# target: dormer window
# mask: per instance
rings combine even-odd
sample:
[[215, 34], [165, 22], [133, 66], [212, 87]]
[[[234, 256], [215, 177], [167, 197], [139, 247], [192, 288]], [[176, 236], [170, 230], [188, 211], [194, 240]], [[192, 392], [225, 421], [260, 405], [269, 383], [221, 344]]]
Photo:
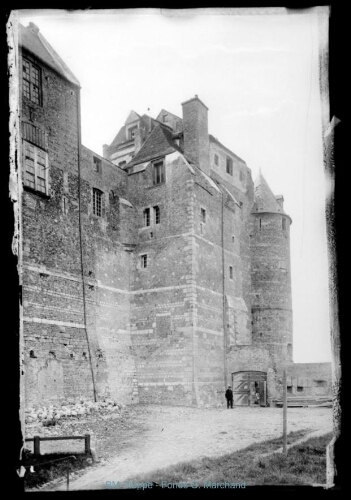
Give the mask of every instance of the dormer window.
[[136, 126], [132, 127], [128, 130], [128, 139], [130, 140], [134, 139], [135, 135], [135, 133], [138, 127]]
[[34, 103], [40, 105], [41, 103], [41, 73], [40, 68], [23, 58], [22, 73], [22, 81], [23, 95], [28, 99]]

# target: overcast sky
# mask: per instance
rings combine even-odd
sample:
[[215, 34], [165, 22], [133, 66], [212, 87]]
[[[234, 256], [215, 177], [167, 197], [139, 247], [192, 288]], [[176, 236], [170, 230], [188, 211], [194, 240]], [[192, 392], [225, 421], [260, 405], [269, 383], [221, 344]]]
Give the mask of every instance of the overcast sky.
[[81, 84], [82, 143], [102, 156], [102, 144], [111, 142], [131, 110], [156, 117], [162, 108], [182, 117], [181, 103], [197, 94], [209, 109], [209, 132], [246, 162], [255, 180], [259, 167], [274, 193], [284, 195], [286, 212], [292, 217], [291, 236], [291, 257], [294, 329], [294, 362], [330, 361], [328, 278], [325, 213], [325, 181], [324, 177], [318, 59], [320, 42], [328, 43], [321, 35], [317, 18], [328, 20], [328, 10], [319, 8], [292, 13], [271, 10], [258, 14], [248, 10], [206, 9], [191, 11], [162, 11], [154, 9], [76, 12], [19, 10], [19, 21], [26, 26], [31, 20], [67, 64]]

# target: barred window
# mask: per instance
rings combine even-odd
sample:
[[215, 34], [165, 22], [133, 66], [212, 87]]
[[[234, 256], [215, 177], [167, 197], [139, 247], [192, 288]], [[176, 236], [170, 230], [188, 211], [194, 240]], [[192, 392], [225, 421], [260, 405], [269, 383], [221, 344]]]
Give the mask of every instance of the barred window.
[[29, 99], [33, 102], [37, 104], [41, 104], [41, 73], [38, 67], [27, 60], [23, 58], [22, 73], [22, 81], [23, 95]]
[[32, 189], [40, 192], [44, 194], [48, 194], [48, 157], [45, 151], [25, 141], [24, 142], [24, 185]]
[[143, 213], [144, 219], [144, 225], [145, 227], [150, 226], [150, 209], [148, 208], [146, 208]]
[[146, 268], [147, 266], [147, 255], [145, 254], [143, 255], [141, 255], [141, 268]]
[[102, 195], [103, 193], [99, 189], [93, 188], [93, 214], [100, 217], [102, 216]]
[[163, 159], [162, 161], [158, 161], [153, 164], [153, 184], [156, 185], [160, 184], [165, 182], [165, 167]]
[[153, 207], [154, 209], [154, 216], [155, 224], [160, 224], [160, 208], [157, 206]]

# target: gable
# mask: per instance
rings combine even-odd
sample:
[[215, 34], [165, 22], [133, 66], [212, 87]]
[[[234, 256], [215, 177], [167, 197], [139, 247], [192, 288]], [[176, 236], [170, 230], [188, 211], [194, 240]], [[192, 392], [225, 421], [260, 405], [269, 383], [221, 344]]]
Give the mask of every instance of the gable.
[[138, 115], [135, 111], [131, 110], [125, 122], [125, 125], [127, 125], [136, 120], [140, 119], [140, 115]]

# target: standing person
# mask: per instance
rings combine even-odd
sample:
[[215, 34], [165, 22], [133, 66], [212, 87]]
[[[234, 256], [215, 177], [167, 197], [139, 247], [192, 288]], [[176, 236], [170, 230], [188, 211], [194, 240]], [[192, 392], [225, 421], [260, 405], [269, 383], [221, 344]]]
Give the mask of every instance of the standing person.
[[232, 386], [228, 386], [228, 388], [225, 393], [225, 396], [227, 400], [227, 407], [229, 410], [229, 405], [232, 409], [233, 407], [233, 393], [231, 387]]

